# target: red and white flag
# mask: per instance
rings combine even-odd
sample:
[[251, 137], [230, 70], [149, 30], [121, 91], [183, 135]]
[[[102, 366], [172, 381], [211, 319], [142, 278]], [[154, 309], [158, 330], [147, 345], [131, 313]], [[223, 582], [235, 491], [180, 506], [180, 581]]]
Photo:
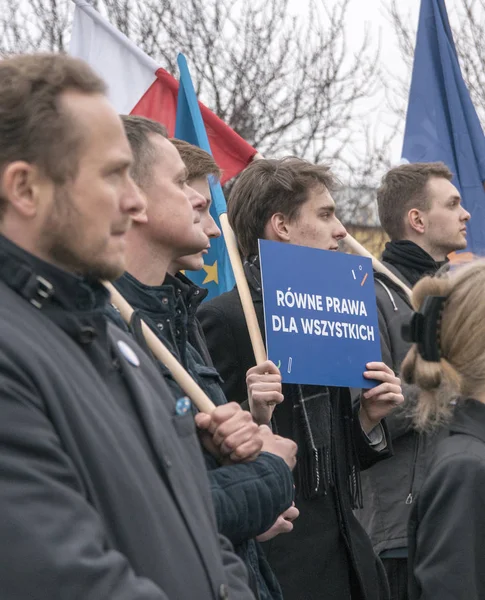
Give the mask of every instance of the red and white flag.
[[[115, 28], [84, 0], [73, 0], [76, 5], [74, 16], [70, 49], [70, 54], [86, 61], [107, 82], [109, 99], [120, 114], [134, 114], [143, 116], [159, 121], [167, 127], [170, 136], [174, 136], [178, 90], [179, 84], [172, 76], [141, 50], [123, 34]], [[246, 168], [257, 151], [206, 107], [199, 102], [214, 159], [223, 171], [222, 184]]]

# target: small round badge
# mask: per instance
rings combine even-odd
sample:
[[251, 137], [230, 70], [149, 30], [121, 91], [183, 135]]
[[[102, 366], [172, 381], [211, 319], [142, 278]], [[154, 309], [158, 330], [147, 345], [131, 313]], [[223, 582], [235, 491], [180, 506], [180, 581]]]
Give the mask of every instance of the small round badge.
[[191, 402], [188, 397], [183, 397], [179, 399], [178, 399], [176, 403], [175, 410], [177, 415], [183, 415], [187, 413], [191, 408]]
[[119, 340], [117, 343], [119, 349], [127, 361], [131, 364], [136, 367], [140, 367], [140, 361], [137, 355], [133, 350], [125, 341]]

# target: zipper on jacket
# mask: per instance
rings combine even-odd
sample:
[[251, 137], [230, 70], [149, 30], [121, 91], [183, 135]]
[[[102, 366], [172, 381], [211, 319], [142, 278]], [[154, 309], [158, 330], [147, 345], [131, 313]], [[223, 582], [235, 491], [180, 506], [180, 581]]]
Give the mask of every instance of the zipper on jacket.
[[416, 469], [417, 459], [419, 447], [420, 436], [415, 433], [415, 438], [413, 458], [413, 463], [411, 473], [411, 478], [409, 492], [405, 502], [407, 506], [408, 505], [412, 504], [413, 500], [413, 489]]
[[376, 281], [383, 287], [387, 294], [392, 304], [394, 312], [398, 312], [398, 308], [396, 304], [393, 296], [390, 290], [386, 284], [384, 282], [377, 278]]

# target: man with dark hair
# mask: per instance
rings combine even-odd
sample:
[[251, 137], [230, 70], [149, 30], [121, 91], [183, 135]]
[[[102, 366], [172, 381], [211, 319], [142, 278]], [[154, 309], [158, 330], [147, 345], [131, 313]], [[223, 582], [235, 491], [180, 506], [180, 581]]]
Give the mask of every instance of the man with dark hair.
[[[384, 176], [377, 194], [378, 209], [382, 226], [390, 238], [381, 260], [407, 287], [412, 288], [423, 276], [436, 273], [446, 262], [449, 252], [466, 248], [466, 224], [470, 217], [469, 213], [462, 207], [459, 192], [451, 182], [452, 172], [442, 163], [418, 163], [403, 165], [393, 168]], [[418, 392], [414, 386], [403, 385], [404, 406], [389, 415], [387, 422], [393, 443], [394, 455], [387, 462], [372, 467], [362, 475], [364, 508], [356, 514], [372, 539], [374, 549], [382, 558], [391, 587], [392, 600], [407, 600], [407, 525], [414, 498], [421, 487], [433, 438], [418, 434], [413, 428], [410, 413]], [[401, 325], [409, 321], [413, 309], [406, 293], [385, 275], [375, 272], [375, 284], [382, 354], [385, 363], [398, 373], [410, 345], [402, 339]]]
[[63, 55], [16, 56], [0, 62], [0, 193], [2, 205], [0, 228], [0, 385], [2, 391], [0, 425], [0, 583], [2, 600], [45, 600], [79, 598], [94, 600], [166, 600], [177, 597], [216, 600], [228, 598], [252, 599], [244, 566], [217, 531], [208, 482], [191, 415], [179, 415], [173, 410], [174, 400], [158, 370], [133, 340], [105, 319], [109, 295], [99, 280], [117, 278], [125, 269], [125, 244], [132, 217], [146, 208], [130, 175], [132, 154], [120, 120], [104, 94], [104, 84], [85, 63]]
[[[375, 600], [387, 597], [387, 586], [381, 563], [373, 553], [370, 541], [351, 511], [360, 502], [360, 484], [359, 471], [388, 456], [390, 451], [381, 419], [402, 399], [399, 380], [384, 363], [369, 363], [364, 376], [380, 380], [381, 384], [362, 394], [360, 406], [353, 411], [349, 389], [307, 385], [283, 385], [284, 401], [275, 407], [272, 423], [276, 431], [295, 440], [299, 449], [295, 471], [296, 503], [300, 515], [291, 536], [280, 536], [270, 541], [267, 547], [267, 557], [281, 584], [285, 600], [308, 600], [313, 598]], [[261, 280], [258, 254], [258, 238], [336, 251], [346, 231], [335, 215], [335, 204], [330, 193], [335, 184], [330, 168], [294, 158], [279, 160], [257, 160], [240, 175], [231, 192], [228, 203], [228, 215], [245, 262], [245, 270], [261, 329], [264, 334]], [[224, 388], [227, 396], [245, 402], [244, 373], [255, 362], [237, 289], [200, 306], [199, 315], [214, 363], [225, 381]]]
[[[201, 195], [188, 185], [190, 174], [176, 148], [146, 119], [136, 116], [122, 117], [129, 141], [143, 139], [138, 146], [132, 146], [135, 164], [152, 156], [146, 180], [136, 180], [147, 201], [146, 213], [134, 216], [134, 225], [128, 236], [127, 272], [116, 283], [117, 288], [136, 310], [131, 329], [136, 336], [139, 329], [137, 323], [141, 317], [178, 359], [221, 411], [235, 406], [250, 424], [258, 430], [250, 415], [234, 403], [228, 404], [220, 385], [220, 377], [210, 361], [207, 348], [195, 316], [196, 309], [207, 293], [177, 272], [180, 258], [192, 254], [191, 260], [185, 258], [185, 266], [202, 267], [202, 253], [210, 243], [209, 237], [217, 237], [220, 233], [208, 211], [210, 194]], [[271, 528], [280, 515], [289, 508], [293, 500], [293, 486], [290, 468], [294, 466], [296, 447], [292, 440], [278, 440], [266, 427], [263, 439], [263, 453], [243, 465], [240, 460], [247, 457], [244, 449], [251, 444], [251, 432], [246, 430], [231, 436], [223, 435], [227, 424], [214, 432], [209, 416], [200, 414], [195, 417], [200, 428], [213, 434], [209, 439], [203, 434], [202, 441], [206, 450], [206, 458], [219, 531], [233, 542], [238, 553], [245, 561], [255, 593], [263, 600], [277, 600], [281, 598], [279, 587], [253, 539]], [[279, 401], [281, 394], [281, 378], [275, 379], [271, 372], [277, 368], [270, 362], [257, 368], [262, 380], [251, 384], [249, 393], [257, 397], [262, 387], [266, 398]], [[159, 364], [176, 398], [183, 396], [183, 392], [164, 367]], [[206, 167], [199, 165], [197, 173], [201, 179], [206, 168], [213, 174], [217, 170], [205, 156]], [[200, 162], [200, 148], [193, 151], [185, 146], [182, 154]], [[219, 461], [214, 458], [214, 439], [225, 438], [220, 444]], [[244, 434], [237, 449], [231, 445]]]

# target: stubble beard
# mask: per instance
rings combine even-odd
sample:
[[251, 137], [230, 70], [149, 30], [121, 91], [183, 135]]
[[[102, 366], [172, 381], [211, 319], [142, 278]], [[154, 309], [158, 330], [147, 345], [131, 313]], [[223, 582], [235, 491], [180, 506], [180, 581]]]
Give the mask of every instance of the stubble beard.
[[114, 281], [124, 273], [124, 261], [120, 261], [119, 264], [109, 263], [99, 259], [102, 249], [98, 248], [86, 247], [86, 243], [82, 237], [82, 216], [75, 206], [70, 195], [66, 190], [61, 188], [55, 191], [54, 207], [45, 224], [41, 243], [45, 249], [44, 253], [52, 263], [67, 271], [81, 276], [91, 280], [103, 280]]

